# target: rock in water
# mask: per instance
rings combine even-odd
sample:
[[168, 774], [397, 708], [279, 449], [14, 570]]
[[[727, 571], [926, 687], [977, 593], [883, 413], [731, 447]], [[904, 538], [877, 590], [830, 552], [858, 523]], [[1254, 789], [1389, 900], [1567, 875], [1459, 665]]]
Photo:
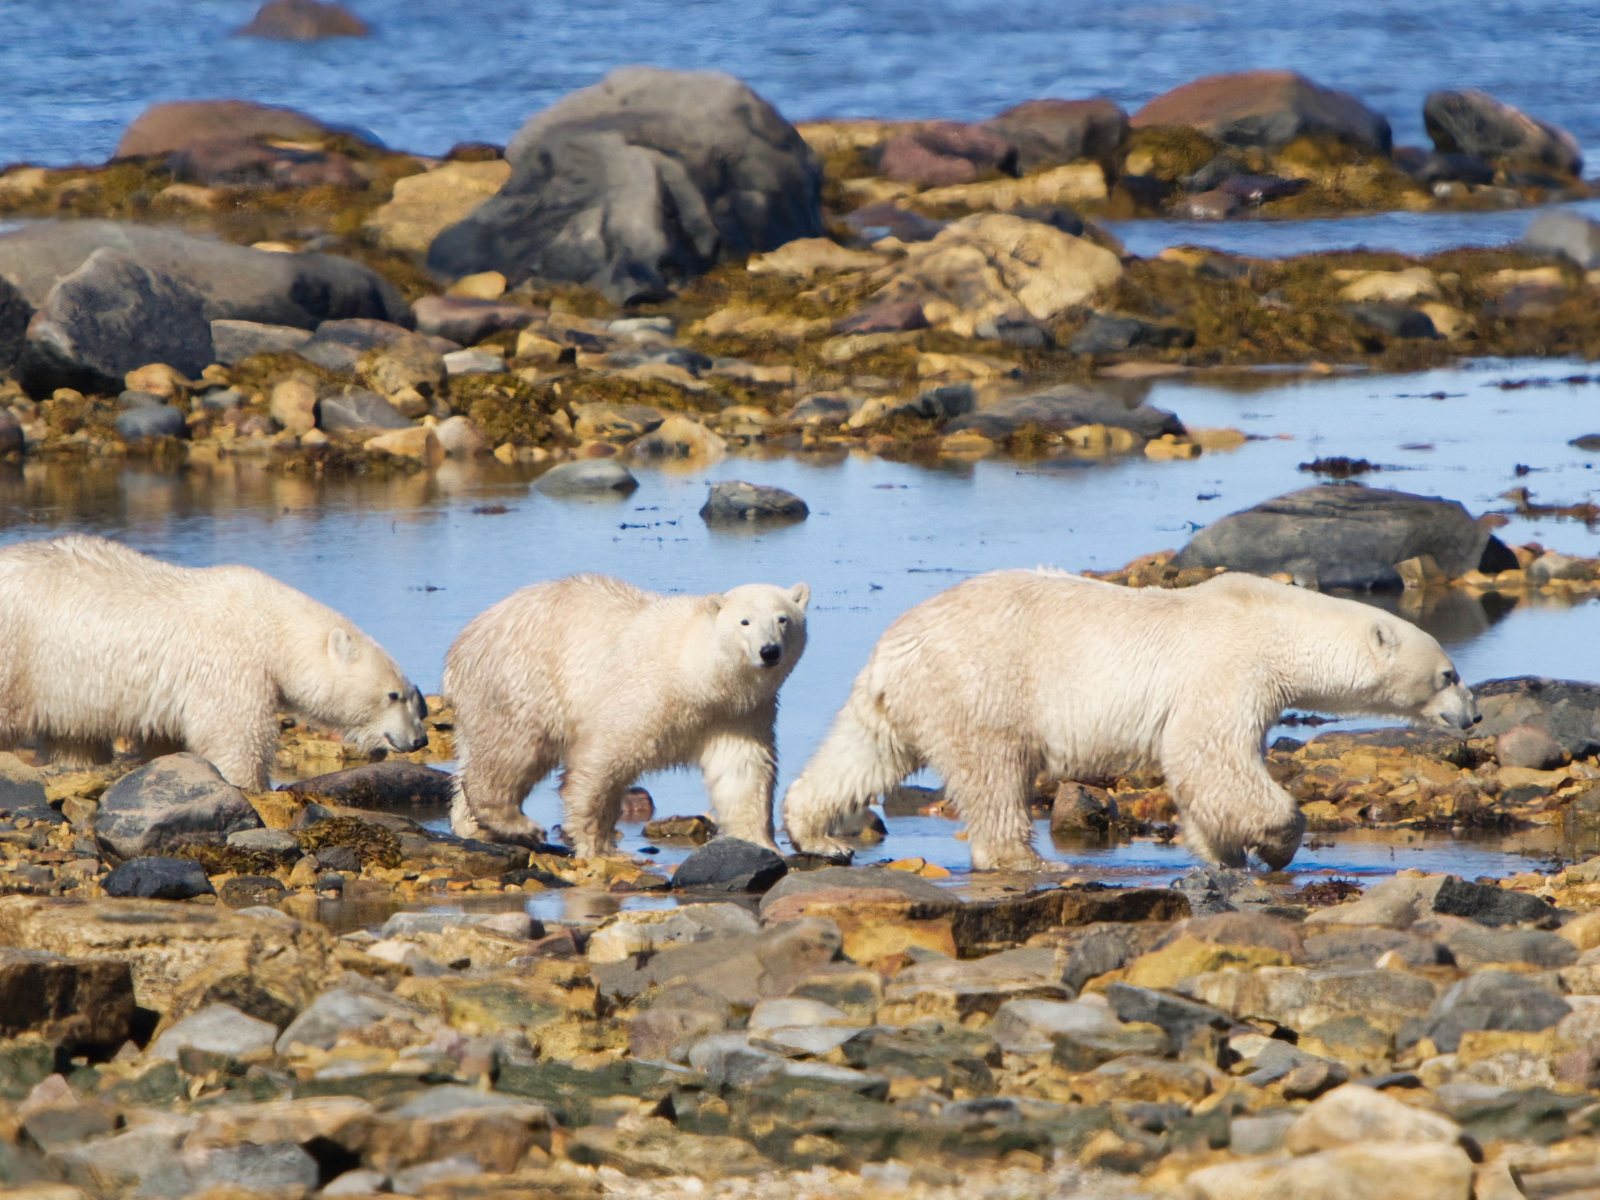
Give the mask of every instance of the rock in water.
[[332, 37], [363, 37], [370, 33], [368, 26], [340, 5], [312, 0], [267, 0], [248, 24], [235, 31], [235, 35], [281, 40], [309, 41]]
[[1600, 750], [1600, 684], [1533, 677], [1516, 677], [1488, 681], [1474, 685], [1473, 692], [1484, 717], [1474, 736], [1498, 738], [1519, 726], [1531, 726], [1546, 733], [1565, 751], [1575, 757], [1582, 757]]
[[540, 476], [536, 485], [541, 492], [554, 496], [619, 496], [629, 494], [638, 487], [637, 481], [627, 469], [613, 459], [605, 458], [559, 464]]
[[723, 481], [711, 485], [708, 499], [698, 514], [709, 524], [771, 520], [804, 520], [809, 514], [809, 508], [802, 499], [782, 489], [756, 485], [740, 481]]
[[263, 825], [244, 793], [227, 782], [210, 762], [191, 753], [164, 756], [119, 779], [103, 796], [95, 819], [96, 839], [120, 858], [131, 859], [199, 843], [221, 845], [230, 833]]
[[34, 394], [45, 395], [62, 386], [89, 392], [120, 391], [124, 374], [148, 362], [165, 362], [189, 377], [197, 376], [211, 360], [211, 337], [202, 295], [178, 279], [144, 266], [122, 251], [106, 248], [94, 251], [80, 267], [54, 285], [30, 323], [19, 367], [26, 387]]
[[1037, 393], [1005, 399], [984, 409], [955, 418], [946, 428], [950, 432], [971, 428], [989, 437], [1001, 438], [1026, 425], [1032, 424], [1043, 430], [1060, 431], [1096, 424], [1128, 430], [1140, 439], [1149, 440], [1168, 434], [1183, 436], [1186, 431], [1180, 420], [1170, 412], [1142, 404], [1131, 407], [1116, 395], [1067, 384]]
[[673, 877], [674, 890], [687, 889], [758, 893], [765, 892], [787, 873], [787, 866], [782, 857], [772, 850], [735, 838], [719, 836], [696, 850], [677, 869]]
[[113, 158], [163, 155], [201, 143], [225, 139], [277, 139], [302, 142], [319, 140], [334, 131], [312, 117], [297, 111], [240, 100], [193, 100], [164, 102], [152, 105], [127, 125], [114, 151]]
[[[732, 76], [631, 67], [615, 70], [598, 84], [570, 95], [528, 121], [506, 150], [514, 173], [499, 193], [438, 235], [427, 253], [430, 270], [453, 277], [498, 269], [512, 286], [532, 276], [588, 284], [618, 304], [661, 295], [724, 259], [768, 251], [796, 238], [821, 236], [821, 166], [795, 130], [773, 108]], [[587, 231], [606, 229], [604, 239]]]
[[1179, 125], [1196, 128], [1230, 145], [1276, 149], [1301, 136], [1330, 138], [1372, 154], [1388, 155], [1393, 141], [1388, 121], [1347, 93], [1324, 88], [1295, 73], [1276, 69], [1204, 77], [1154, 98], [1129, 119], [1133, 129]]
[[108, 874], [103, 884], [106, 894], [113, 897], [170, 900], [186, 900], [201, 895], [213, 895], [214, 890], [200, 865], [191, 859], [148, 856], [128, 859]]
[[1516, 166], [1542, 168], [1563, 176], [1577, 177], [1584, 163], [1577, 142], [1570, 133], [1545, 121], [1530, 116], [1478, 90], [1433, 92], [1427, 96], [1422, 110], [1426, 130], [1440, 153], [1466, 153]]
[[[1541, 213], [1530, 224], [1522, 239], [1522, 244], [1531, 250], [1564, 256], [1587, 271], [1600, 267], [1600, 223], [1575, 212], [1556, 209]], [[1586, 450], [1595, 447], [1580, 446]]]
[[1329, 484], [1303, 489], [1223, 518], [1199, 532], [1171, 563], [1178, 568], [1218, 566], [1265, 575], [1286, 573], [1307, 584], [1324, 588], [1399, 588], [1402, 582], [1394, 564], [1430, 554], [1446, 576], [1454, 578], [1478, 567], [1490, 537], [1458, 502], [1349, 484]]

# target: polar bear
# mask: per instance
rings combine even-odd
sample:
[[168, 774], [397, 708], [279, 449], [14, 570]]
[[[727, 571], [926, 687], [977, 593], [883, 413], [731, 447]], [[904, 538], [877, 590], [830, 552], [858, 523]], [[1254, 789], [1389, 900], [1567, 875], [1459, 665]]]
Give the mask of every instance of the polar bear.
[[565, 767], [560, 789], [566, 838], [577, 855], [591, 857], [611, 849], [623, 792], [642, 772], [698, 762], [720, 832], [774, 848], [772, 816], [777, 693], [803, 652], [809, 588], [751, 584], [704, 596], [657, 596], [608, 577], [582, 575], [523, 588], [479, 615], [459, 635], [445, 656], [444, 691], [454, 707], [458, 769], [452, 828], [458, 835], [525, 842], [542, 840], [543, 832], [519, 811], [527, 792], [559, 764]]
[[241, 788], [265, 791], [282, 707], [337, 729], [368, 751], [384, 747], [407, 753], [426, 746], [424, 700], [382, 648], [343, 616], [260, 572], [240, 565], [193, 569], [171, 565], [96, 536], [70, 536], [15, 544], [0, 551], [0, 740], [13, 744], [37, 738], [50, 750], [94, 756], [118, 736], [150, 743], [176, 742], [211, 761], [228, 781]]
[[1252, 849], [1274, 870], [1288, 864], [1298, 847], [1305, 823], [1294, 800], [1269, 777], [1263, 762], [1263, 737], [1285, 708], [1398, 717], [1459, 732], [1480, 720], [1473, 698], [1435, 639], [1405, 621], [1369, 606], [1245, 575], [1223, 574], [1187, 590], [1129, 589], [1058, 571], [996, 571], [961, 583], [901, 615], [876, 644], [831, 729], [783, 799], [788, 838], [801, 850], [837, 856], [849, 852], [828, 835], [829, 823], [926, 765], [940, 775], [967, 825], [974, 869], [1035, 868], [1027, 796], [1038, 770], [1068, 779], [1159, 765], [1181, 816], [1189, 846], [1208, 861], [1240, 867]]

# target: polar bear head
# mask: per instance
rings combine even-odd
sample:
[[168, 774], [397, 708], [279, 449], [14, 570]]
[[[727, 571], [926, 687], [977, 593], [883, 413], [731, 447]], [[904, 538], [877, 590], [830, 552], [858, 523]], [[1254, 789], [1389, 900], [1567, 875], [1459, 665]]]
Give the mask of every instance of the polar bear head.
[[728, 656], [765, 676], [772, 676], [773, 687], [784, 679], [802, 654], [806, 642], [805, 617], [809, 596], [808, 585], [800, 583], [788, 589], [773, 585], [759, 584], [742, 585], [710, 598], [714, 612], [718, 646]]
[[349, 623], [338, 622], [328, 629], [325, 641], [326, 662], [330, 674], [317, 689], [318, 699], [309, 714], [336, 726], [364, 751], [387, 749], [405, 753], [426, 747], [426, 705], [419, 691], [401, 672], [398, 667], [376, 642]]
[[1403, 717], [1421, 725], [1460, 733], [1482, 720], [1472, 692], [1463, 683], [1449, 658], [1434, 638], [1408, 621], [1377, 611], [1369, 619], [1366, 641], [1373, 676], [1361, 707], [1379, 714]]

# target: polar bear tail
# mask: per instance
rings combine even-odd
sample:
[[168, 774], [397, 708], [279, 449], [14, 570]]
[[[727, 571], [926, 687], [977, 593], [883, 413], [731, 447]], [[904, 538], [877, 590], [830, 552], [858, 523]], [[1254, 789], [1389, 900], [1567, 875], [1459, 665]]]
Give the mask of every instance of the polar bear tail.
[[829, 834], [836, 819], [859, 810], [922, 765], [918, 751], [900, 735], [886, 711], [882, 692], [858, 682], [829, 732], [785, 795], [783, 805], [785, 830], [793, 847], [802, 852], [845, 858], [850, 856], [849, 848]]

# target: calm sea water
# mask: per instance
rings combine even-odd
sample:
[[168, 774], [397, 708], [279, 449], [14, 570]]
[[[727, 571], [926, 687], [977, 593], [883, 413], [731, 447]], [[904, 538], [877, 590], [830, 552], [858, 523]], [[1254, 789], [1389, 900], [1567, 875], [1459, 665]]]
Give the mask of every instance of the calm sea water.
[[[71, 529], [97, 532], [186, 565], [240, 562], [260, 568], [344, 612], [384, 644], [425, 691], [438, 687], [444, 651], [466, 620], [521, 585], [584, 570], [612, 574], [652, 590], [708, 592], [751, 581], [810, 583], [809, 648], [784, 690], [778, 731], [782, 787], [816, 745], [876, 638], [898, 613], [973, 574], [1003, 567], [1112, 568], [1141, 553], [1184, 544], [1195, 527], [1315, 480], [1297, 466], [1317, 456], [1344, 454], [1383, 464], [1377, 485], [1458, 499], [1474, 513], [1510, 508], [1500, 493], [1527, 485], [1540, 501], [1573, 503], [1600, 491], [1598, 459], [1565, 444], [1579, 434], [1600, 431], [1600, 383], [1559, 383], [1582, 366], [1550, 361], [1482, 361], [1414, 375], [1289, 379], [1271, 375], [1196, 377], [1156, 385], [1148, 398], [1196, 427], [1232, 426], [1264, 439], [1189, 462], [1059, 460], [1032, 466], [1001, 459], [939, 470], [865, 456], [737, 458], [692, 471], [637, 470], [642, 486], [625, 502], [591, 503], [551, 499], [531, 490], [528, 479], [495, 464], [449, 464], [435, 476], [328, 482], [266, 476], [248, 464], [216, 476], [111, 466], [87, 472], [36, 465], [0, 474], [0, 542]], [[1492, 616], [1477, 602], [1453, 594], [1416, 619], [1439, 636], [1468, 680], [1527, 673], [1600, 680], [1600, 602], [1535, 606]], [[763, 532], [709, 530], [697, 516], [709, 481], [730, 477], [789, 488], [812, 506], [806, 523]], [[960, 867], [967, 858], [947, 821], [898, 819], [882, 854], [918, 854]], [[1501, 536], [1580, 554], [1600, 554], [1600, 534], [1577, 523], [1515, 519]], [[1190, 860], [1181, 848], [1142, 842], [1091, 858], [1097, 869], [1146, 874], [1178, 869]], [[645, 778], [663, 813], [703, 811], [699, 776], [678, 771]], [[1393, 870], [1390, 846], [1308, 855], [1301, 866], [1354, 871]], [[550, 825], [560, 816], [548, 783], [532, 797], [529, 813]], [[1506, 391], [1501, 383], [1532, 378], [1541, 383]], [[472, 512], [490, 504], [510, 510], [496, 516]]]
[[1117, 4], [1024, 0], [635, 0], [605, 6], [530, 0], [346, 0], [374, 28], [374, 37], [296, 44], [231, 38], [229, 32], [249, 19], [257, 0], [81, 0], [70, 7], [5, 0], [0, 9], [0, 159], [55, 163], [104, 159], [125, 123], [155, 99], [237, 96], [296, 107], [325, 119], [369, 128], [392, 146], [436, 154], [459, 140], [505, 141], [529, 115], [623, 63], [726, 70], [743, 78], [793, 119], [840, 116], [981, 118], [1030, 97], [1108, 95], [1130, 108], [1201, 74], [1256, 68], [1290, 68], [1353, 93], [1389, 117], [1399, 141], [1423, 142], [1420, 106], [1428, 90], [1474, 86], [1571, 129], [1585, 147], [1600, 148], [1600, 94], [1592, 85], [1600, 39], [1600, 9], [1579, 0], [1417, 0], [1401, 6], [1365, 0], [1208, 0]]

